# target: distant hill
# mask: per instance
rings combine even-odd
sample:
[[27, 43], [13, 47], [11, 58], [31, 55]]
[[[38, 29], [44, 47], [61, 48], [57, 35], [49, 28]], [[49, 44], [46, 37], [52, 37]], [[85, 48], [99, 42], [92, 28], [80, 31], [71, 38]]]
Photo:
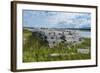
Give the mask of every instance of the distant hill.
[[[83, 27], [79, 28], [40, 28], [43, 29], [57, 29], [58, 31], [58, 29], [62, 30], [66, 29], [75, 30], [91, 30], [91, 28], [89, 27]], [[23, 27], [26, 28], [32, 29], [36, 29], [38, 28], [32, 27]]]

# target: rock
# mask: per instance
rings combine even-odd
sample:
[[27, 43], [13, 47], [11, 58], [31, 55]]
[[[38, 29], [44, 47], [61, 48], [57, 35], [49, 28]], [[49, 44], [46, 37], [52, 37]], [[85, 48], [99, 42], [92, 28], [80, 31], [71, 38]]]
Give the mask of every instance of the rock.
[[78, 49], [77, 52], [83, 54], [89, 54], [90, 50], [89, 49], [85, 49], [81, 48], [82, 49]]

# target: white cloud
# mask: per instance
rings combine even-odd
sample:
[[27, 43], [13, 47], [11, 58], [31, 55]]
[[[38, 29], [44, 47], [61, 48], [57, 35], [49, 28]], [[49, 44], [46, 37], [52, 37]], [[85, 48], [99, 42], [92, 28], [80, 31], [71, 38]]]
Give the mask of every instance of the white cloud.
[[57, 12], [43, 11], [26, 11], [29, 13], [25, 14], [30, 16], [26, 19], [27, 22], [25, 23], [31, 24], [34, 28], [34, 26], [41, 27], [49, 27], [47, 28], [54, 27], [62, 27], [65, 28], [63, 27], [67, 28], [65, 27], [69, 28], [67, 27], [71, 28], [72, 26], [72, 28], [76, 27], [76, 28], [84, 26], [89, 26], [90, 27], [91, 18], [90, 20], [91, 16], [89, 13], [82, 13], [68, 12]]
[[[87, 19], [91, 16], [89, 15], [85, 13], [86, 14], [80, 13], [59, 13], [57, 14], [53, 16], [52, 16], [48, 19], [49, 23], [52, 23], [54, 25], [51, 27], [56, 26], [54, 27], [59, 26], [61, 27], [61, 25], [66, 27], [70, 26], [69, 27], [75, 26], [73, 27], [79, 28], [77, 27], [81, 27], [85, 25], [86, 26], [90, 26], [90, 21], [91, 23], [90, 19]], [[76, 18], [79, 17], [80, 16], [80, 18]]]

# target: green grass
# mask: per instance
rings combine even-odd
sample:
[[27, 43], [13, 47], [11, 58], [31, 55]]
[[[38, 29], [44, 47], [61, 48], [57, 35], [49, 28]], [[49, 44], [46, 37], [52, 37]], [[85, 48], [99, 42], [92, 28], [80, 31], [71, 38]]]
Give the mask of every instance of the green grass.
[[[35, 62], [50, 61], [54, 61], [69, 60], [82, 60], [89, 59], [91, 58], [90, 53], [88, 54], [83, 54], [77, 53], [77, 49], [82, 48], [90, 48], [88, 49], [92, 48], [89, 46], [91, 46], [90, 42], [91, 44], [90, 38], [84, 38], [82, 43], [78, 44], [72, 45], [72, 43], [67, 44], [65, 43], [61, 43], [56, 46], [52, 48], [49, 48], [49, 47], [46, 41], [41, 40], [39, 36], [36, 36], [38, 35], [34, 33], [32, 36], [32, 32], [29, 31], [25, 29], [23, 31], [23, 36], [24, 34], [23, 39], [24, 37], [23, 42], [24, 42], [23, 47], [23, 62]], [[60, 54], [64, 54], [66, 55], [52, 56], [49, 55], [54, 53]]]

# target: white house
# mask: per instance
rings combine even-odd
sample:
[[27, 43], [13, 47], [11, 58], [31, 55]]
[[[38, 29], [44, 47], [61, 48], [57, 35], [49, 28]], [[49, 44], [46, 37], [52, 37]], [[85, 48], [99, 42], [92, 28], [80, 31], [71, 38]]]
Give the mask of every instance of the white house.
[[[81, 38], [79, 34], [78, 30], [74, 30], [68, 29], [63, 30], [49, 29], [38, 29], [36, 30], [35, 28], [35, 32], [37, 32], [41, 35], [40, 36], [42, 39], [47, 41], [50, 48], [51, 48], [62, 42], [62, 41], [66, 43], [79, 43], [81, 40]], [[33, 31], [34, 33], [34, 30]]]

